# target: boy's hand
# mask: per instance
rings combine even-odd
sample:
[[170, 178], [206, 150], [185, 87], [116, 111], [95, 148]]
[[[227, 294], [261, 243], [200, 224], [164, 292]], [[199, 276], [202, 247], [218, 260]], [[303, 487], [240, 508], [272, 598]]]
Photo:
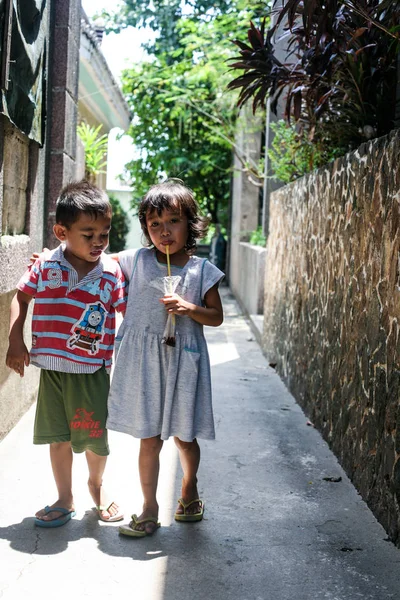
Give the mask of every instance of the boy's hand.
[[30, 362], [30, 358], [28, 349], [23, 341], [17, 342], [10, 342], [10, 343], [6, 357], [6, 366], [12, 369], [22, 377], [24, 376], [24, 372], [25, 366], [29, 366]]
[[186, 301], [177, 294], [168, 294], [159, 300], [165, 307], [167, 312], [176, 314], [181, 315], [188, 315], [193, 305], [192, 305]]

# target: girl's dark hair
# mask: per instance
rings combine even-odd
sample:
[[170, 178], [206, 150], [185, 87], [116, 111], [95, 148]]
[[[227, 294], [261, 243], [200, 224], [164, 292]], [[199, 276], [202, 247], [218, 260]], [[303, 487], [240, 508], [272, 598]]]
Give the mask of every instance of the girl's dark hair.
[[179, 209], [185, 214], [188, 220], [188, 236], [185, 249], [188, 254], [193, 254], [197, 246], [197, 240], [205, 237], [207, 233], [209, 225], [209, 220], [199, 214], [199, 209], [192, 190], [184, 185], [180, 179], [171, 178], [161, 183], [154, 185], [150, 189], [140, 202], [138, 214], [142, 230], [148, 246], [153, 246], [146, 224], [146, 215], [150, 212], [156, 211], [159, 216], [164, 209], [173, 210], [178, 205]]
[[106, 193], [86, 180], [70, 183], [62, 189], [56, 203], [56, 223], [64, 226], [68, 228], [76, 221], [82, 213], [89, 214], [95, 219], [100, 215], [107, 216], [112, 214], [112, 208], [108, 197]]

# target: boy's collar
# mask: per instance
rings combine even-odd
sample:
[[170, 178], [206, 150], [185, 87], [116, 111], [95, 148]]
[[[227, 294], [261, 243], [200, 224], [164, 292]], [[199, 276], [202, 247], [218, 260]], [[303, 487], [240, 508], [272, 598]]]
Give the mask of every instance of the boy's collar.
[[[101, 272], [107, 272], [114, 275], [117, 268], [117, 262], [115, 261], [104, 252], [103, 252], [100, 257], [99, 261], [94, 268], [99, 267], [101, 268]], [[64, 264], [69, 267], [72, 267], [65, 257], [64, 252], [65, 244], [60, 244], [58, 247], [48, 253], [49, 254], [45, 253], [44, 258], [46, 260], [53, 260]]]
[[[56, 248], [48, 255], [45, 254], [45, 260], [49, 260], [49, 261], [53, 260], [61, 263], [70, 268], [75, 268], [71, 264], [65, 257], [64, 252], [65, 248], [65, 244], [61, 244]], [[95, 269], [100, 272], [103, 272], [107, 270], [106, 265], [104, 259], [104, 252], [100, 256], [99, 260], [88, 273], [92, 273]]]

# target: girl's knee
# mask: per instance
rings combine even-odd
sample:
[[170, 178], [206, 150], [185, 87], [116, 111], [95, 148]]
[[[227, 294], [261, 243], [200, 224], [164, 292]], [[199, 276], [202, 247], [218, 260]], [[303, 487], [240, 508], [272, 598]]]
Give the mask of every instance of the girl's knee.
[[141, 444], [141, 450], [145, 451], [147, 453], [158, 453], [160, 452], [163, 445], [163, 440], [161, 440], [160, 436], [156, 436], [156, 437], [141, 439], [140, 446]]
[[196, 439], [190, 442], [186, 442], [181, 440], [177, 437], [174, 437], [174, 439], [175, 443], [179, 450], [186, 452], [190, 452], [199, 447]]

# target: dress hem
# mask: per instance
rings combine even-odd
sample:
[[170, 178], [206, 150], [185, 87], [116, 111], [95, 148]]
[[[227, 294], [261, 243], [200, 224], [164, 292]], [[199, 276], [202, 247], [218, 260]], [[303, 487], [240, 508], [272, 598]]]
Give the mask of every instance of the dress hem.
[[198, 431], [193, 437], [177, 432], [171, 432], [168, 437], [163, 437], [162, 432], [158, 432], [153, 434], [144, 433], [140, 433], [137, 431], [130, 428], [115, 424], [107, 422], [106, 429], [110, 431], [116, 431], [120, 433], [124, 433], [130, 435], [135, 438], [140, 439], [147, 439], [153, 437], [160, 436], [163, 441], [167, 440], [171, 437], [178, 437], [181, 441], [186, 442], [190, 442], [197, 438], [207, 440], [215, 440], [215, 434], [205, 433]]

